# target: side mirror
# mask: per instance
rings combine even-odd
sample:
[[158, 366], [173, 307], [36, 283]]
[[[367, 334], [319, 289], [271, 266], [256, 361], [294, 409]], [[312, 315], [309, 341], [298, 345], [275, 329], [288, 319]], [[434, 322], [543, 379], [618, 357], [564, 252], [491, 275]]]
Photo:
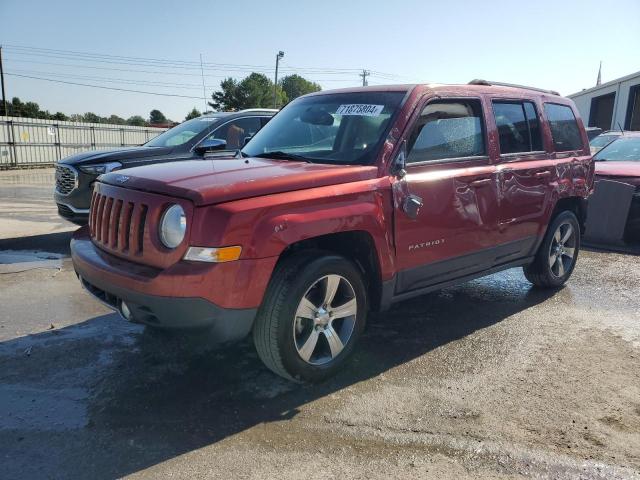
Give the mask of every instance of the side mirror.
[[245, 137], [244, 136], [243, 147], [247, 145], [247, 144], [251, 139], [254, 135], [250, 135]]
[[225, 140], [218, 139], [206, 139], [196, 146], [194, 150], [198, 155], [203, 155], [208, 152], [214, 151], [225, 150], [227, 145]]
[[401, 144], [400, 149], [398, 153], [394, 159], [391, 168], [391, 172], [399, 178], [404, 178], [406, 175], [406, 171], [407, 143], [404, 139]]

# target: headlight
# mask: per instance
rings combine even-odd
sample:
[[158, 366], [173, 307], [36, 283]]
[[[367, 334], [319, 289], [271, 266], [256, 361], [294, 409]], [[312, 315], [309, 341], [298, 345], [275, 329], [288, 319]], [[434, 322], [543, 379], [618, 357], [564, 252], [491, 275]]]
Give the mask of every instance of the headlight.
[[180, 205], [174, 204], [167, 208], [163, 214], [160, 223], [160, 240], [165, 246], [172, 249], [178, 246], [184, 239], [186, 231], [186, 217], [183, 209]]
[[83, 166], [78, 167], [82, 172], [97, 175], [108, 173], [112, 171], [120, 169], [122, 166], [122, 164], [118, 162], [112, 162], [108, 163], [98, 164]]

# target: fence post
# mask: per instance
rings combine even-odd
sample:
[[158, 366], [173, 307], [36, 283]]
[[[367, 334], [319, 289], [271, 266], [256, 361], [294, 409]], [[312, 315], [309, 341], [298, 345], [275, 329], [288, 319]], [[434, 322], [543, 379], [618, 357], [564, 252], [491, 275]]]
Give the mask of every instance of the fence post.
[[18, 162], [16, 142], [15, 139], [15, 132], [13, 120], [9, 120], [10, 132], [11, 132], [10, 139], [10, 143], [12, 147], [13, 153], [13, 166], [16, 167]]
[[124, 128], [121, 127], [120, 129], [121, 137], [121, 146], [124, 147], [125, 145], [125, 133]]
[[95, 135], [95, 126], [91, 125], [93, 126], [90, 126], [91, 138], [91, 145], [94, 150], [96, 148]]
[[59, 162], [62, 158], [61, 145], [61, 141], [59, 124], [55, 123], [56, 131], [56, 142], [58, 155], [57, 162]]

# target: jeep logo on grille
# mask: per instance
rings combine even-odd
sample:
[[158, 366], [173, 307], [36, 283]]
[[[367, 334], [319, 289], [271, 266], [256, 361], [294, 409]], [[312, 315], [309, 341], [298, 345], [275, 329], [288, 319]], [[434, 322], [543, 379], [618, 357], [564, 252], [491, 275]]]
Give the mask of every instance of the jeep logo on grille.
[[116, 179], [117, 182], [122, 184], [127, 182], [130, 178], [129, 176], [125, 176], [121, 175], [122, 176], [118, 176]]

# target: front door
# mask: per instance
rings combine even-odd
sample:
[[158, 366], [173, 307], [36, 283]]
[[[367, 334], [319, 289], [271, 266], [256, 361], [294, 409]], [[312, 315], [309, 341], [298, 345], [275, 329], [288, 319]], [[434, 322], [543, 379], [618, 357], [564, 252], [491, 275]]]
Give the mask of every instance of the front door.
[[497, 180], [495, 168], [488, 157], [482, 102], [474, 97], [430, 101], [423, 108], [407, 139], [406, 176], [394, 182], [396, 258], [399, 272], [396, 284], [396, 293], [402, 293], [442, 283], [490, 268], [494, 261], [492, 248], [496, 240], [497, 212]]

